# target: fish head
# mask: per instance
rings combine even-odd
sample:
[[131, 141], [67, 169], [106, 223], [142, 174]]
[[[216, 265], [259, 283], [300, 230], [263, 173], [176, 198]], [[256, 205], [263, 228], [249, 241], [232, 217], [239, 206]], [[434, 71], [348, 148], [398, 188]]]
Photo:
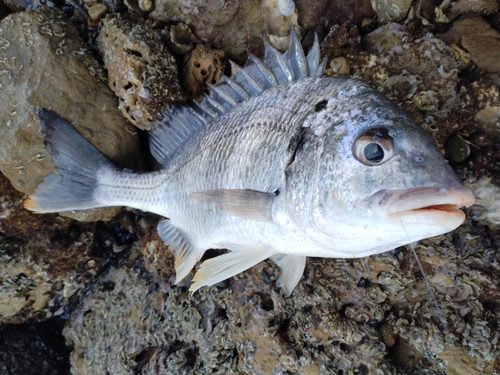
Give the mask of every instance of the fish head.
[[348, 79], [339, 81], [335, 79], [329, 92], [325, 90], [321, 110], [311, 112], [303, 119], [301, 143], [286, 171], [287, 185], [287, 212], [309, 241], [332, 253], [334, 257], [359, 257], [387, 251], [411, 242], [445, 233], [458, 227], [465, 220], [465, 215], [459, 208], [474, 204], [474, 195], [462, 182], [440, 153], [433, 139], [407, 114], [391, 103], [384, 96], [361, 81]]

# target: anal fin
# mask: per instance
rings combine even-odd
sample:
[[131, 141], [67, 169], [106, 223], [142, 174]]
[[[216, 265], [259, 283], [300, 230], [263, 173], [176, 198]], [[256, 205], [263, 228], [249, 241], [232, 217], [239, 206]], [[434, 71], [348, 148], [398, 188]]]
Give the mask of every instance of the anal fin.
[[172, 224], [170, 220], [166, 219], [160, 222], [157, 227], [158, 233], [164, 242], [174, 254], [175, 256], [176, 284], [180, 282], [191, 270], [201, 257], [203, 255], [204, 251], [195, 247], [192, 242], [186, 234]]
[[208, 260], [202, 263], [198, 271], [193, 278], [193, 283], [190, 288], [190, 293], [195, 291], [203, 286], [210, 286], [229, 278], [250, 268], [273, 255], [275, 251], [265, 246], [256, 245], [242, 250], [241, 245], [234, 245], [228, 244], [228, 247], [239, 250], [227, 253]]
[[278, 286], [282, 288], [285, 295], [288, 296], [290, 295], [298, 283], [303, 274], [305, 267], [306, 260], [306, 256], [289, 254], [280, 254], [273, 255], [271, 258], [281, 269], [281, 274], [277, 281]]

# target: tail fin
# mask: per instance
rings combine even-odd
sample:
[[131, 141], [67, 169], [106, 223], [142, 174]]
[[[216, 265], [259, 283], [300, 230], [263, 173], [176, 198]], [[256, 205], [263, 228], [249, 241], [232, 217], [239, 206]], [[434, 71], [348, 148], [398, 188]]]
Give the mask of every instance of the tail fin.
[[94, 208], [104, 206], [93, 197], [97, 187], [97, 173], [100, 168], [111, 163], [104, 156], [65, 120], [53, 111], [45, 109], [39, 109], [38, 113], [40, 120], [40, 130], [45, 147], [52, 157], [56, 165], [57, 173], [48, 175], [35, 191], [24, 203], [25, 208], [39, 213], [56, 212]]

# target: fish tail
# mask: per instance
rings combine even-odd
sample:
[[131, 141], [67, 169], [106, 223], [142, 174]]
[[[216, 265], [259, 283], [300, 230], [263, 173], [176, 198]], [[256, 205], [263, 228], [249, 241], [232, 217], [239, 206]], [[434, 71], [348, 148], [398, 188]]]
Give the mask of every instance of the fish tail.
[[40, 120], [40, 129], [45, 147], [52, 157], [56, 166], [57, 173], [48, 175], [45, 179], [28, 198], [24, 203], [24, 207], [29, 210], [42, 213], [87, 209], [106, 206], [95, 197], [98, 185], [98, 172], [103, 167], [113, 167], [106, 157], [102, 154], [65, 120], [53, 111], [45, 109], [39, 109], [38, 113]]

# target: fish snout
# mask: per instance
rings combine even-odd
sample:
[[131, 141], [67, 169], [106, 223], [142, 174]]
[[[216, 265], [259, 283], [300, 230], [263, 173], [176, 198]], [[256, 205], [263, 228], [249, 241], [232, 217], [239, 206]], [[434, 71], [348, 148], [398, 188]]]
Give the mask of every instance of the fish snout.
[[450, 187], [425, 187], [409, 189], [391, 190], [385, 190], [372, 195], [370, 207], [379, 215], [386, 218], [400, 220], [404, 222], [417, 224], [436, 225], [456, 223], [456, 226], [460, 225], [465, 218], [465, 214], [459, 209], [462, 207], [468, 207], [474, 204], [475, 198], [471, 190], [462, 184]]

